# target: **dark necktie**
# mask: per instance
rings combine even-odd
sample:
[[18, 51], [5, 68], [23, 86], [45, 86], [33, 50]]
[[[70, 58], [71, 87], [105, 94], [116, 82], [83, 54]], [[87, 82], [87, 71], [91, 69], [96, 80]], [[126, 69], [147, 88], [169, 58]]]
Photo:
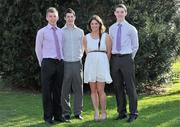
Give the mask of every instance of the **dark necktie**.
[[56, 33], [57, 28], [56, 27], [52, 27], [53, 33], [55, 44], [56, 51], [57, 55], [57, 57], [60, 61], [61, 57], [60, 50], [60, 46], [58, 41], [58, 37]]
[[119, 51], [120, 51], [121, 47], [121, 30], [122, 24], [118, 24], [118, 27], [116, 39], [116, 50]]

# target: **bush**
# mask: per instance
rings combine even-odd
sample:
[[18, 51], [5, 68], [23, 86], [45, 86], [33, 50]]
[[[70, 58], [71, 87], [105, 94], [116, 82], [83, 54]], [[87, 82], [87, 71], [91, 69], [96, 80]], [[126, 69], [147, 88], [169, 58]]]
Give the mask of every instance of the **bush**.
[[[96, 14], [100, 15], [108, 29], [111, 24], [115, 22], [115, 18], [113, 14], [113, 6], [122, 1], [119, 0], [105, 0], [101, 1], [95, 0], [39, 0], [14, 0], [16, 1], [9, 0], [4, 1], [0, 1], [0, 43], [0, 50], [1, 54], [0, 59], [0, 73], [3, 79], [7, 80], [10, 83], [17, 87], [22, 87], [40, 89], [40, 84], [39, 79], [40, 69], [36, 58], [34, 49], [35, 43], [35, 38], [37, 30], [46, 25], [45, 15], [47, 7], [53, 6], [58, 9], [60, 17], [58, 24], [61, 28], [64, 24], [63, 15], [64, 10], [69, 7], [73, 8], [76, 12], [77, 19], [76, 20], [76, 24], [87, 32], [86, 26], [87, 22], [91, 15]], [[178, 55], [180, 46], [179, 42], [180, 38], [179, 31], [179, 18], [175, 4], [172, 0], [168, 0], [165, 2], [162, 0], [151, 1], [147, 0], [142, 1], [134, 0], [124, 0], [124, 2], [128, 8], [128, 13], [127, 20], [137, 28], [139, 32], [140, 44], [140, 48], [135, 59], [136, 63], [136, 75], [138, 82], [138, 88], [141, 89], [144, 84], [152, 83], [162, 81], [164, 75], [168, 72], [172, 62], [172, 59]]]

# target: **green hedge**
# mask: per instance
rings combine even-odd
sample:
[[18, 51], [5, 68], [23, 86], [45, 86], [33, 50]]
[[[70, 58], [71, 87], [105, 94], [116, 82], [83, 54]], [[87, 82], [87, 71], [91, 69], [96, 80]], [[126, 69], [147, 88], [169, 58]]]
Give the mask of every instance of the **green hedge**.
[[[23, 87], [37, 89], [41, 88], [39, 79], [40, 69], [36, 58], [34, 49], [35, 43], [35, 38], [37, 30], [46, 25], [45, 15], [47, 7], [53, 6], [58, 9], [60, 17], [58, 24], [61, 28], [64, 24], [63, 13], [65, 9], [69, 7], [73, 8], [76, 12], [77, 17], [76, 22], [77, 26], [81, 27], [87, 34], [87, 30], [86, 28], [87, 22], [91, 15], [98, 14], [103, 20], [108, 29], [111, 24], [115, 22], [115, 18], [113, 14], [113, 8], [117, 3], [121, 3], [121, 0], [102, 0], [104, 1], [96, 0], [13, 0], [0, 0], [0, 53], [1, 51], [0, 60], [0, 73], [3, 79], [7, 80], [11, 84], [17, 87]], [[124, 0], [124, 2], [128, 8], [128, 13], [127, 20], [137, 28], [139, 32], [140, 44], [140, 48], [135, 59], [136, 63], [136, 74], [138, 85], [138, 89], [141, 91], [145, 84], [156, 84], [162, 82], [170, 68], [173, 58], [178, 55], [180, 47], [179, 20], [180, 19], [176, 10], [175, 3], [171, 0], [145, 0], [141, 1], [137, 0]]]

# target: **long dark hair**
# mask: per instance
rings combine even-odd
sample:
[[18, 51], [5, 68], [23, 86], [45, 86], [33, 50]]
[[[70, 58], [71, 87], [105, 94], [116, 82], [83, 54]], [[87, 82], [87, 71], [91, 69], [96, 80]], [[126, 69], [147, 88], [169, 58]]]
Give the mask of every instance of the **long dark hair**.
[[102, 33], [105, 32], [106, 28], [103, 23], [102, 19], [97, 15], [93, 15], [89, 20], [88, 23], [87, 28], [91, 33], [92, 30], [90, 25], [92, 21], [92, 20], [96, 20], [100, 25], [99, 30], [99, 39], [98, 48], [100, 48], [100, 44]]

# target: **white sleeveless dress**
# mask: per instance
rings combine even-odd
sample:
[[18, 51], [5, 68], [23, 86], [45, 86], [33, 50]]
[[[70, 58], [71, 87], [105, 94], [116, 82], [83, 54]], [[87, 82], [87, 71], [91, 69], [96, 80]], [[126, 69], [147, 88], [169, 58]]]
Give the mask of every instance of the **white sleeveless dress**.
[[[87, 45], [87, 51], [88, 51], [85, 62], [84, 71], [84, 82], [86, 83], [99, 81], [97, 82], [104, 82], [108, 83], [108, 84], [112, 82], [112, 79], [110, 75], [109, 61], [106, 53], [104, 52], [91, 52], [89, 51], [98, 50], [98, 47], [99, 39], [93, 39], [90, 34], [88, 34], [86, 35]], [[103, 33], [101, 39], [101, 43], [99, 51], [100, 50], [107, 51], [106, 48], [106, 33]]]

